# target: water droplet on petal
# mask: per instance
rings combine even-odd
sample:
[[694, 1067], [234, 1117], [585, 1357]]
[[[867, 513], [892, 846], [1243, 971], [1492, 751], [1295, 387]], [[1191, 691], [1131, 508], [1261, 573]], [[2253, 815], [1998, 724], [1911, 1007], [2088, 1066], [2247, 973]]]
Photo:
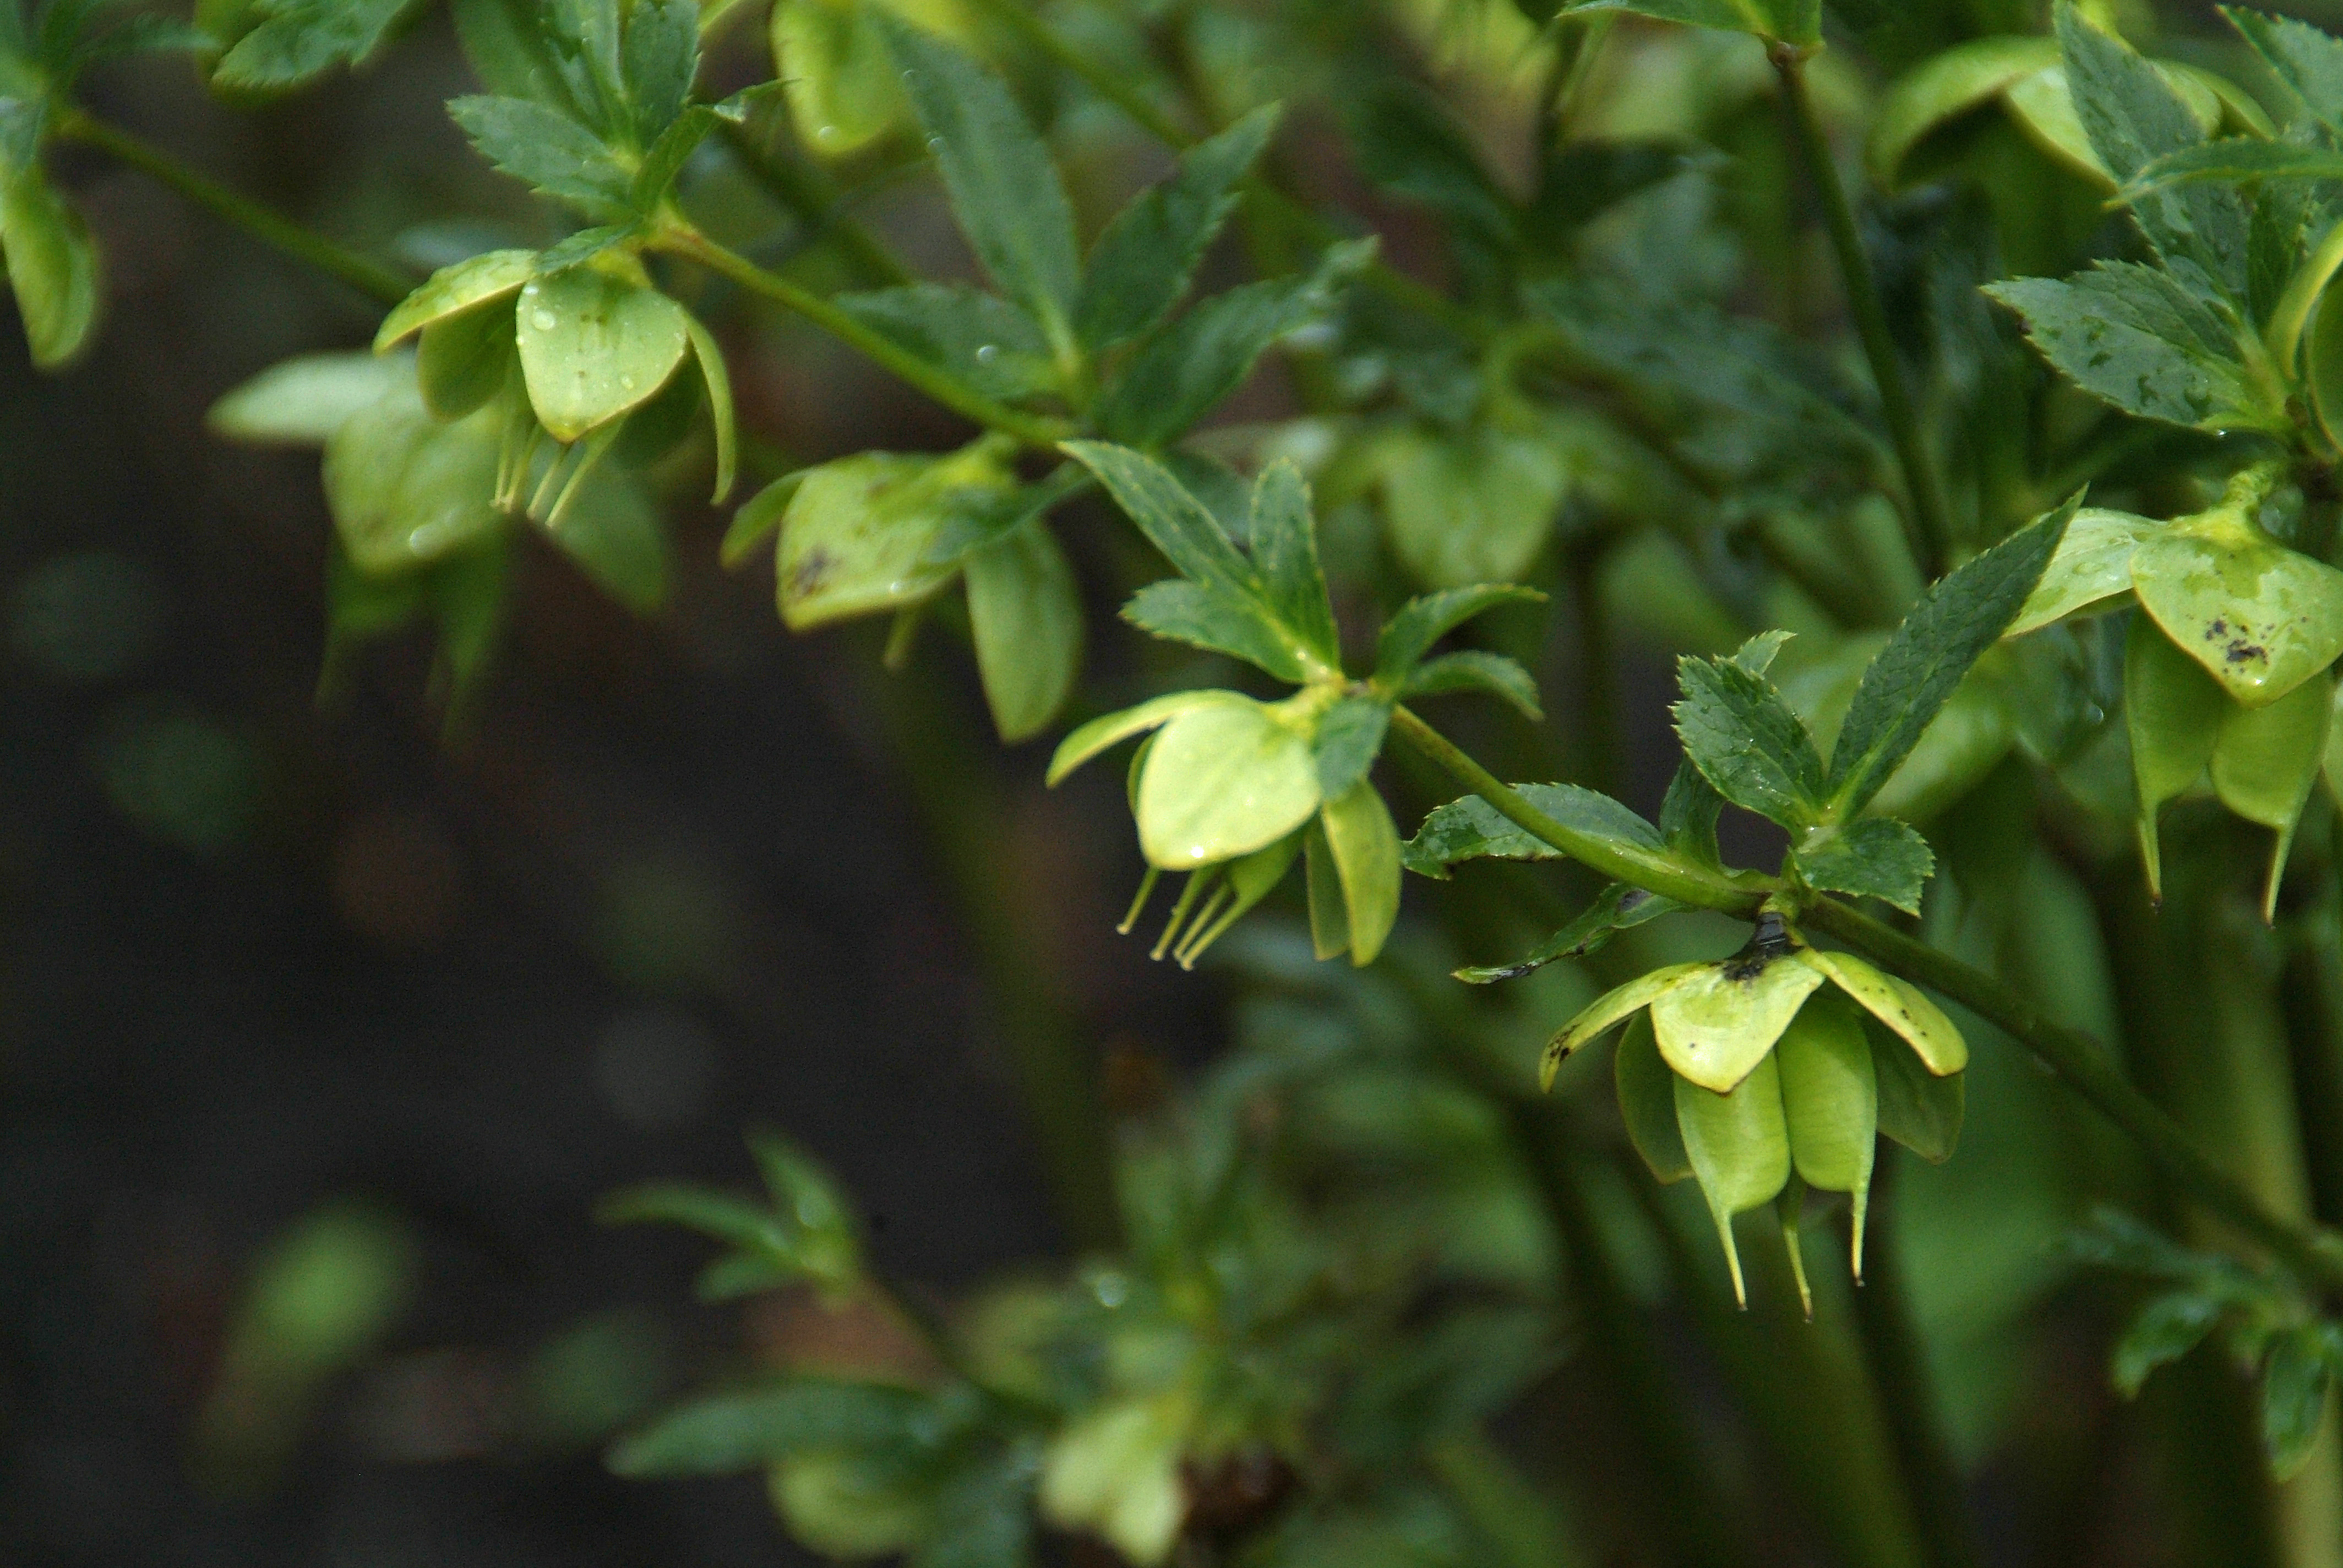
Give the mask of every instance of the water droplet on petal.
[[531, 324], [536, 329], [541, 331], [550, 331], [558, 325], [558, 318], [552, 312], [540, 309], [532, 314]]
[[619, 384], [623, 389], [630, 391], [636, 388], [637, 383], [637, 377], [630, 373], [622, 373], [618, 378]]
[[839, 128], [833, 125], [823, 125], [817, 127], [815, 134], [816, 140], [825, 142], [835, 140], [840, 134]]

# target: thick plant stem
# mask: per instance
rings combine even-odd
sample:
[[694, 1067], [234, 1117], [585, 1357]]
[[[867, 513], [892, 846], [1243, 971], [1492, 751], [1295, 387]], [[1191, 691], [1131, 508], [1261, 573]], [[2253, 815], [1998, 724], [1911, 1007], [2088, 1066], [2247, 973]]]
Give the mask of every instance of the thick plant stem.
[[972, 388], [941, 368], [914, 356], [809, 289], [759, 266], [688, 226], [677, 226], [662, 230], [654, 241], [658, 248], [690, 259], [752, 292], [777, 301], [848, 344], [917, 389], [965, 417], [1039, 448], [1053, 450], [1057, 443], [1076, 432], [1067, 421], [1011, 407]]
[[729, 123], [719, 124], [718, 134], [740, 165], [803, 225], [814, 239], [832, 245], [869, 287], [900, 286], [915, 281], [912, 273], [868, 230], [842, 215], [840, 195], [826, 174], [774, 153], [745, 127]]
[[188, 167], [171, 154], [123, 129], [75, 109], [60, 110], [55, 124], [55, 135], [94, 147], [157, 180], [196, 204], [295, 259], [341, 282], [379, 304], [394, 307], [412, 291], [416, 281], [403, 273], [341, 246]]
[[1950, 565], [1951, 527], [1943, 491], [1921, 434], [1870, 265], [1806, 83], [1805, 54], [1790, 45], [1775, 45], [1771, 56], [1780, 80], [1791, 136], [1821, 205], [1826, 229], [1840, 267], [1845, 297], [1876, 385], [1881, 407], [1906, 482], [1912, 547], [1924, 576], [1934, 578]]
[[1879, 1406], [1904, 1474], [1913, 1515], [1932, 1568], [1976, 1568], [1981, 1560], [1958, 1473], [1943, 1440], [1940, 1409], [1916, 1334], [1896, 1242], [1895, 1172], [1904, 1156], [1885, 1144], [1870, 1187], [1869, 1226], [1864, 1281], [1852, 1294], [1854, 1323], [1879, 1396]]
[[2017, 1040], [2139, 1145], [2187, 1195], [2269, 1250], [2305, 1281], [2327, 1291], [2343, 1290], [2343, 1236], [2277, 1215], [2243, 1184], [2201, 1151], [2180, 1124], [2135, 1087], [2092, 1038], [2079, 1030], [2055, 1023], [1995, 978], [1836, 901], [1820, 899], [1805, 909], [1799, 920], [1804, 928], [1836, 938], [1857, 953], [1966, 1006]]

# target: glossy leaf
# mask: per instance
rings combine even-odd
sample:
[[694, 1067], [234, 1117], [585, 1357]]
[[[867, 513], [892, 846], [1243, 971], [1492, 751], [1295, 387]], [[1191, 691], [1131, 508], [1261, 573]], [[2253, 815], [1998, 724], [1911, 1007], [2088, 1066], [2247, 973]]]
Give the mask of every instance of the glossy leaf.
[[2160, 1368], [2180, 1359], [2202, 1342], [2220, 1321], [2226, 1304], [2193, 1289], [2182, 1289], [2156, 1297], [2140, 1308], [2116, 1343], [2110, 1359], [2114, 1386], [2126, 1399], [2137, 1398], [2148, 1376]]
[[2240, 370], [2234, 338], [2216, 316], [2167, 271], [2118, 261], [2105, 261], [2067, 279], [2026, 278], [1986, 286], [1987, 295], [2020, 314], [2030, 339], [2053, 367], [2082, 388], [2127, 413], [2172, 425], [2216, 431], [2241, 427], [2282, 431], [2288, 423], [2284, 410], [2266, 405]]
[[1461, 650], [1434, 658], [1415, 667], [1400, 685], [1402, 699], [1469, 691], [1478, 692], [1503, 699], [1532, 723], [1540, 722], [1544, 717], [1535, 680], [1517, 661], [1508, 657], [1478, 650]]
[[1322, 804], [1315, 767], [1306, 738], [1266, 706], [1251, 702], [1194, 708], [1173, 718], [1157, 737], [1140, 783], [1136, 813], [1142, 852], [1151, 865], [1166, 869], [1190, 869], [1235, 858], [1269, 845], [1302, 826]]
[[1158, 447], [1182, 435], [1245, 381], [1262, 355], [1282, 339], [1321, 318], [1331, 309], [1341, 288], [1372, 259], [1376, 242], [1369, 238], [1331, 246], [1312, 273], [1248, 284], [1202, 301], [1136, 351], [1099, 400], [1095, 414], [1100, 429], [1114, 440], [1142, 447]]
[[2331, 664], [2343, 650], [2343, 571], [2285, 548], [2239, 519], [2210, 513], [2195, 528], [2176, 525], [2143, 543], [2133, 557], [2133, 580], [2141, 606], [2178, 648], [2208, 671], [2235, 699], [2250, 707], [2274, 702]]
[[1353, 964], [1363, 967], [1374, 961], [1395, 922], [1400, 902], [1400, 840], [1387, 808], [1369, 779], [1362, 778], [1342, 794], [1327, 799], [1318, 817], [1342, 892]]
[[1394, 550], [1413, 578], [1435, 588], [1453, 590], [1502, 582], [1525, 572], [1556, 525], [1573, 477], [1565, 450], [1537, 430], [1512, 431], [1481, 424], [1458, 434], [1411, 428], [1392, 432], [1377, 449], [1376, 467]]
[[1519, 213], [1508, 192], [1484, 165], [1469, 130], [1440, 97], [1403, 79], [1365, 94], [1351, 108], [1349, 118], [1359, 173], [1383, 191], [1423, 205], [1443, 216], [1459, 233], [1483, 246], [1504, 249], [1518, 242]]
[[1849, 823], [1814, 829], [1799, 841], [1794, 855], [1800, 878], [1815, 890], [1878, 899], [1917, 916], [1925, 883], [1934, 868], [1934, 855], [1926, 839], [1903, 821], [1885, 817], [1868, 817]]
[[967, 556], [963, 563], [973, 639], [984, 690], [1002, 741], [1025, 740], [1046, 728], [1062, 705], [1080, 670], [1083, 626], [1079, 588], [1071, 564], [1051, 531], [1038, 520]]
[[907, 91], [933, 151], [957, 219], [981, 265], [1002, 291], [1046, 325], [1069, 333], [1081, 275], [1071, 208], [1050, 154], [1003, 84], [952, 45], [890, 16], [881, 21]]
[[1847, 953], [1806, 948], [1794, 955], [1795, 960], [1817, 970], [1908, 1044], [1930, 1073], [1945, 1078], [1963, 1071], [1969, 1057], [1966, 1040], [1950, 1019], [1917, 987]]
[[223, 437], [253, 444], [322, 447], [344, 423], [415, 380], [415, 367], [404, 357], [383, 359], [361, 353], [303, 355], [271, 367], [223, 397], [206, 414], [206, 427]]
[[1262, 469], [1251, 493], [1248, 541], [1254, 566], [1266, 586], [1268, 604], [1284, 626], [1299, 636], [1327, 668], [1339, 669], [1341, 663], [1339, 638], [1318, 552], [1310, 487], [1296, 464], [1282, 459]]
[[1794, 1170], [1809, 1187], [1853, 1195], [1852, 1270], [1861, 1278], [1865, 1211], [1876, 1147], [1878, 1096], [1871, 1048], [1858, 1011], [1835, 991], [1824, 990], [1809, 998], [1775, 1048]]
[[1523, 977], [1551, 962], [1584, 956], [1602, 950], [1616, 934], [1685, 907], [1672, 899], [1624, 884], [1612, 884], [1582, 913], [1516, 962], [1500, 966], [1472, 966], [1454, 970], [1453, 978], [1470, 984], [1483, 984]]
[[781, 616], [792, 630], [803, 631], [836, 619], [900, 608], [924, 598], [949, 581], [957, 568], [932, 563], [928, 548], [954, 516], [995, 504], [1012, 490], [1015, 482], [992, 448], [980, 443], [945, 457], [866, 452], [816, 467], [800, 478], [784, 517], [775, 570]]
[[1695, 864], [1722, 869], [1716, 829], [1725, 800], [1688, 758], [1680, 761], [1663, 799], [1658, 828], [1667, 849]]
[[1905, 1040], [1890, 1034], [1871, 1034], [1879, 1131], [1933, 1163], [1940, 1164], [1952, 1157], [1957, 1146], [1965, 1112], [1965, 1074], [1935, 1075]]
[[559, 441], [571, 442], [651, 398], [677, 369], [689, 347], [691, 321], [684, 308], [661, 292], [606, 274], [588, 265], [533, 280], [522, 287], [517, 307], [518, 351], [530, 401], [545, 428]]
[[1996, 99], [2014, 83], [2059, 63], [2056, 41], [2044, 37], [2001, 35], [1972, 39], [1928, 56], [1892, 84], [1879, 102], [1865, 145], [1865, 162], [1874, 180], [1889, 191], [1900, 187], [1902, 167], [1910, 150], [1936, 127]]
[[431, 417], [410, 378], [338, 426], [326, 445], [322, 477], [329, 509], [353, 564], [363, 572], [383, 574], [411, 568], [463, 548], [501, 528], [504, 520], [494, 506], [500, 420], [495, 410], [484, 410], [462, 421], [446, 425]]
[[858, 0], [779, 0], [770, 12], [770, 39], [797, 139], [823, 156], [840, 156], [858, 151], [910, 118], [910, 106], [875, 6]]
[[1607, 991], [1580, 1011], [1549, 1040], [1541, 1061], [1541, 1089], [1549, 1089], [1563, 1060], [1633, 1015], [1640, 1012], [1673, 988], [1711, 966], [1694, 962], [1667, 966], [1648, 972]]
[[79, 212], [57, 195], [37, 166], [0, 177], [0, 249], [5, 249], [7, 273], [34, 365], [53, 371], [71, 362], [88, 343], [99, 304], [96, 251]]
[[2126, 714], [2139, 812], [2138, 830], [2151, 892], [2160, 896], [2161, 876], [2158, 819], [2162, 805], [2196, 785], [2210, 760], [2227, 713], [2233, 705], [2215, 680], [2165, 637], [2145, 615], [2135, 618], [2127, 633], [2124, 684]]
[[[1408, 870], [1443, 880], [1453, 864], [1473, 859], [1546, 859], [1564, 858], [1562, 852], [1523, 829], [1478, 796], [1469, 796], [1435, 809], [1406, 847], [1404, 861]], [[1604, 795], [1573, 785], [1525, 783], [1513, 786], [1534, 808], [1564, 825], [1595, 837], [1648, 849], [1664, 848], [1659, 831], [1627, 808]]]
[[1030, 316], [1003, 299], [965, 285], [922, 283], [873, 292], [839, 296], [832, 302], [848, 314], [922, 359], [943, 369], [988, 396], [1012, 402], [1056, 388], [1059, 376], [1041, 330]]
[[1543, 602], [1545, 596], [1534, 588], [1506, 583], [1483, 583], [1441, 590], [1410, 599], [1383, 627], [1377, 641], [1376, 677], [1389, 683], [1404, 680], [1433, 644], [1451, 629], [1503, 604]]
[[1728, 1092], [1713, 1092], [1678, 1076], [1674, 1085], [1679, 1129], [1690, 1165], [1702, 1188], [1726, 1255], [1737, 1301], [1745, 1305], [1746, 1292], [1731, 1223], [1735, 1215], [1771, 1203], [1789, 1180], [1791, 1162], [1778, 1070], [1768, 1053]]
[[1682, 697], [1671, 710], [1686, 755], [1725, 799], [1786, 826], [1800, 826], [1815, 819], [1824, 809], [1825, 770], [1805, 728], [1768, 683], [1732, 661], [1684, 658], [1677, 664]]
[[1674, 1076], [1659, 1054], [1647, 1017], [1632, 1020], [1614, 1051], [1614, 1071], [1616, 1098], [1629, 1139], [1656, 1180], [1667, 1185], [1694, 1173], [1677, 1121]]
[[1172, 176], [1141, 191], [1110, 222], [1094, 245], [1086, 264], [1074, 315], [1076, 331], [1084, 345], [1095, 353], [1144, 335], [1167, 317], [1187, 290], [1196, 266], [1236, 206], [1240, 185], [1276, 132], [1281, 112], [1273, 104], [1252, 111], [1217, 135], [1185, 151]]
[[1808, 996], [1823, 982], [1823, 974], [1792, 956], [1772, 959], [1746, 955], [1700, 967], [1652, 1001], [1652, 1020], [1662, 1056], [1681, 1078], [1720, 1094], [1732, 1090], [1768, 1054]]
[[2038, 584], [2079, 504], [2079, 493], [2060, 508], [1933, 584], [1865, 670], [1834, 747], [1830, 774], [1831, 809], [1842, 819], [1862, 809], [1893, 776], [1981, 655], [2002, 636]]
[[2004, 636], [2019, 637], [2073, 615], [2106, 613], [2123, 607], [2132, 591], [2131, 559], [2137, 546], [2158, 531], [2161, 525], [2132, 514], [2097, 508], [2082, 508], [2076, 512], [2043, 574]]

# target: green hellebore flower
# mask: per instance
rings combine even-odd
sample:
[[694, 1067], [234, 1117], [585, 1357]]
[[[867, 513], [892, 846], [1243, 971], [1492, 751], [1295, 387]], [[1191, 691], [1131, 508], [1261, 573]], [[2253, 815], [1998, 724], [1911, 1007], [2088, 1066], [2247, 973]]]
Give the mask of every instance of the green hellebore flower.
[[1044, 1458], [1038, 1495], [1042, 1516], [1060, 1527], [1093, 1533], [1134, 1563], [1148, 1566], [1163, 1561], [1175, 1544], [1188, 1509], [1180, 1467], [1182, 1450], [1195, 1416], [1192, 1399], [1176, 1392], [1112, 1402], [1072, 1422], [1051, 1442]]
[[1697, 1178], [1718, 1230], [1738, 1300], [1746, 1296], [1732, 1222], [1734, 1216], [1783, 1199], [1783, 1221], [1802, 1296], [1812, 1311], [1796, 1237], [1797, 1201], [1805, 1187], [1849, 1192], [1855, 1215], [1850, 1265], [1858, 1279], [1881, 1103], [1879, 1076], [1853, 999], [1907, 1042], [1929, 1074], [1948, 1079], [1966, 1068], [1966, 1045], [1950, 1020], [1916, 988], [1847, 954], [1820, 952], [1799, 943], [1770, 915], [1747, 947], [1725, 960], [1669, 966], [1615, 989], [1582, 1011], [1549, 1045], [1544, 1070], [1547, 1084], [1563, 1057], [1633, 1017], [1614, 1065], [1621, 1109], [1633, 1141], [1662, 1181]]
[[1129, 931], [1164, 870], [1192, 873], [1152, 956], [1171, 955], [1186, 968], [1282, 879], [1298, 854], [1308, 849], [1313, 945], [1322, 959], [1348, 950], [1357, 966], [1373, 961], [1395, 921], [1400, 892], [1401, 845], [1387, 809], [1369, 780], [1362, 779], [1331, 799], [1324, 795], [1313, 746], [1317, 727], [1333, 692], [1312, 687], [1280, 703], [1264, 703], [1233, 691], [1207, 689], [1171, 694], [1082, 725], [1061, 742], [1046, 776], [1051, 786], [1094, 756], [1132, 736], [1151, 731], [1132, 759], [1128, 794], [1149, 871], [1120, 930]]

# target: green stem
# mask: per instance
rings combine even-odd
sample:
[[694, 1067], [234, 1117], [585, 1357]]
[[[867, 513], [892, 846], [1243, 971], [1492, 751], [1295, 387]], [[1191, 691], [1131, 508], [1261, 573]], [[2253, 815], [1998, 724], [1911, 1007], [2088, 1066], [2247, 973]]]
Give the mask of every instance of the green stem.
[[913, 355], [808, 288], [759, 266], [689, 226], [678, 226], [661, 230], [652, 240], [657, 248], [693, 260], [745, 288], [779, 303], [832, 334], [924, 394], [972, 421], [1011, 436], [1034, 447], [1054, 451], [1058, 443], [1076, 432], [1065, 420], [1017, 409], [980, 393], [941, 368]]
[[188, 167], [167, 152], [123, 129], [73, 108], [60, 110], [55, 122], [55, 135], [96, 148], [166, 185], [191, 201], [295, 259], [329, 276], [386, 307], [397, 305], [415, 288], [414, 278], [337, 244]]
[[1779, 44], [1772, 51], [1794, 142], [1822, 206], [1825, 226], [1840, 266], [1846, 300], [1877, 387], [1880, 403], [1906, 485], [1912, 547], [1925, 577], [1939, 577], [1949, 564], [1951, 528], [1944, 496], [1906, 386], [1875, 281], [1805, 80], [1804, 53]]
[[2328, 1289], [2343, 1289], [2343, 1235], [2280, 1217], [2199, 1149], [2177, 1121], [2137, 1090], [2089, 1035], [2050, 1020], [1996, 978], [1908, 937], [1845, 904], [1821, 899], [1805, 909], [1799, 921], [1805, 928], [1836, 938], [1856, 952], [1968, 1008], [2016, 1039], [2141, 1147], [2150, 1159], [2197, 1202], [2225, 1219], [2286, 1261], [2301, 1278]]
[[825, 173], [776, 154], [742, 126], [722, 123], [718, 133], [739, 164], [803, 226], [812, 238], [834, 245], [867, 286], [874, 287], [900, 286], [916, 281], [913, 274], [870, 232], [843, 215], [841, 196]]
[[1547, 815], [1403, 706], [1393, 710], [1392, 730], [1457, 781], [1530, 834], [1614, 880], [1624, 881], [1695, 906], [1753, 919], [1771, 888], [1770, 882], [1755, 886], [1680, 860], [1664, 851], [1600, 837], [1570, 827]]

